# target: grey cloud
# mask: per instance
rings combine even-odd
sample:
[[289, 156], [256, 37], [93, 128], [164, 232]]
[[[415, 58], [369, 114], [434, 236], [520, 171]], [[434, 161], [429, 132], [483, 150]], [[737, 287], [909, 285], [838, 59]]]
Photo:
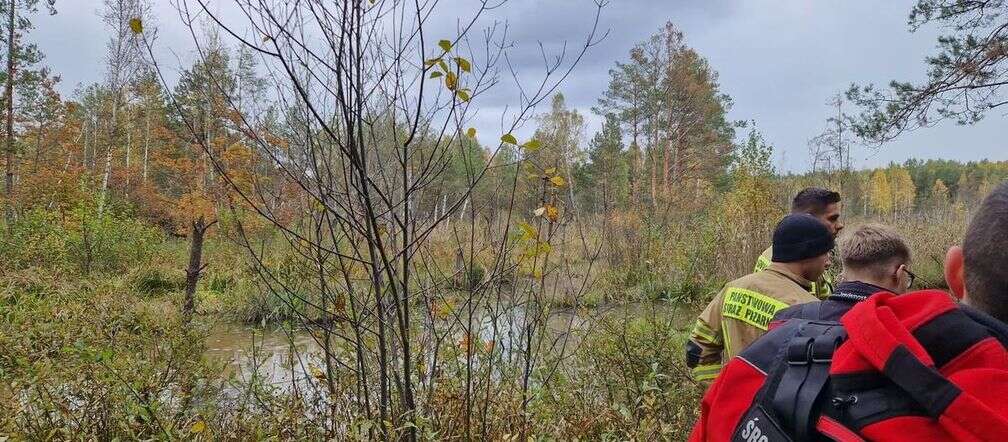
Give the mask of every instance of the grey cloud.
[[[775, 145], [782, 170], [801, 170], [808, 167], [806, 140], [822, 130], [828, 112], [827, 99], [853, 82], [886, 84], [891, 79], [921, 79], [924, 74], [923, 57], [933, 50], [937, 29], [926, 29], [912, 35], [905, 26], [909, 3], [854, 0], [839, 2], [814, 2], [806, 0], [712, 0], [668, 1], [612, 0], [603, 12], [599, 31], [610, 31], [606, 39], [591, 50], [561, 89], [570, 104], [586, 115], [589, 138], [601, 123], [589, 110], [607, 86], [608, 72], [616, 60], [624, 60], [632, 45], [647, 38], [670, 20], [686, 32], [687, 42], [705, 56], [719, 73], [722, 90], [734, 97], [733, 119], [755, 119], [767, 139]], [[527, 84], [534, 83], [543, 70], [538, 41], [555, 54], [565, 40], [571, 52], [582, 42], [593, 17], [592, 0], [511, 0], [506, 6], [490, 12], [480, 24], [485, 27], [495, 20], [510, 23], [509, 39], [515, 42], [510, 59]], [[60, 13], [54, 17], [39, 17], [32, 38], [47, 55], [47, 63], [64, 76], [64, 90], [68, 92], [77, 84], [100, 80], [106, 37], [105, 29], [95, 12], [101, 5], [100, 0], [59, 3]], [[1008, 159], [1008, 151], [1000, 142], [1007, 136], [1002, 114], [991, 114], [982, 124], [961, 128], [949, 122], [908, 135], [876, 151], [861, 148], [857, 153], [859, 165], [872, 166], [913, 157], [970, 159]], [[158, 2], [159, 54], [167, 66], [177, 65], [176, 55], [186, 62], [193, 43], [167, 1]], [[517, 104], [517, 93], [511, 85], [507, 72], [502, 72], [502, 84], [479, 102], [480, 113], [472, 119], [485, 141], [500, 130], [500, 113], [505, 106]], [[446, 14], [435, 17], [427, 37], [436, 40], [438, 31], [454, 29], [456, 17], [476, 3], [468, 0], [441, 0]], [[528, 135], [533, 128], [525, 127], [520, 135]]]

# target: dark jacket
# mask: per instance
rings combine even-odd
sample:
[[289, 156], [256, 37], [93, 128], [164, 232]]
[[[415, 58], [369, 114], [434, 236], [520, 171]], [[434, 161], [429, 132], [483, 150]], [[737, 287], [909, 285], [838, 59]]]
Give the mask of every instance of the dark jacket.
[[[835, 290], [824, 301], [792, 306], [777, 313], [770, 327], [771, 330], [788, 319], [799, 317], [805, 319], [839, 321], [840, 317], [858, 302], [862, 301], [876, 293], [888, 291], [883, 288], [858, 281], [851, 281], [838, 284]], [[813, 309], [809, 304], [820, 304]]]
[[[782, 311], [777, 326], [730, 362], [705, 395], [690, 441], [717, 441], [744, 440], [756, 434], [756, 440], [818, 440], [823, 437], [843, 441], [876, 440], [914, 441], [969, 440], [1008, 440], [1008, 342], [1008, 326], [982, 312], [956, 304], [948, 294], [938, 291], [922, 291], [899, 296], [881, 292], [859, 302], [856, 297], [873, 288], [841, 284], [836, 291], [856, 296], [836, 296], [813, 307], [809, 305]], [[779, 397], [803, 397], [781, 395], [786, 378], [804, 365], [793, 359], [795, 342], [803, 342], [805, 330], [818, 328], [842, 332], [841, 344], [825, 358], [809, 357], [804, 366], [825, 366], [824, 382], [810, 401], [805, 428], [814, 436], [796, 437], [794, 421], [778, 410], [792, 411], [796, 408], [779, 407]], [[816, 355], [817, 339], [809, 345], [809, 355]], [[801, 389], [813, 378], [810, 373], [802, 385]], [[810, 320], [801, 315], [811, 312], [815, 314]], [[767, 425], [781, 420], [789, 425]]]

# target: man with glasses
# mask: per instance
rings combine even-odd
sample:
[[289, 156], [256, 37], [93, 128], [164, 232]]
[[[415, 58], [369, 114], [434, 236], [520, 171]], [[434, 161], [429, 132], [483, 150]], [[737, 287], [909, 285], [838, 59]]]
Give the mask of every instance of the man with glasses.
[[[915, 279], [908, 267], [910, 256], [904, 242], [883, 227], [864, 227], [840, 243], [846, 274], [865, 286], [839, 286], [829, 300], [804, 304], [780, 316], [791, 315], [729, 362], [703, 398], [700, 416], [689, 441], [773, 441], [780, 440], [991, 441], [1008, 440], [1008, 313], [1008, 181], [995, 188], [974, 212], [961, 246], [950, 247], [944, 262], [945, 279], [953, 296], [940, 290], [919, 290], [901, 294]], [[861, 299], [875, 288], [884, 290]]]
[[861, 301], [878, 292], [890, 292], [896, 294], [902, 294], [910, 290], [917, 276], [908, 268], [911, 264], [911, 253], [903, 237], [891, 229], [880, 224], [865, 224], [839, 238], [838, 245], [844, 270], [844, 282], [838, 284], [829, 297], [824, 301], [807, 305], [796, 305], [778, 312], [770, 328], [781, 322], [794, 317], [806, 319], [837, 320], [857, 302]]
[[[793, 305], [778, 311], [768, 326], [771, 334], [762, 337], [726, 365], [720, 376], [704, 398], [701, 418], [694, 431], [690, 441], [725, 440], [735, 434], [734, 440], [786, 440], [772, 437], [760, 439], [760, 431], [765, 434], [775, 427], [766, 425], [767, 417], [740, 416], [744, 412], [757, 406], [766, 408], [777, 405], [781, 397], [791, 399], [788, 395], [779, 396], [752, 389], [767, 381], [777, 391], [787, 390], [787, 386], [803, 385], [805, 381], [789, 382], [785, 379], [772, 382], [766, 379], [780, 379], [788, 376], [774, 377], [774, 373], [781, 373], [790, 362], [783, 363], [781, 333], [797, 323], [839, 324], [840, 318], [858, 304], [877, 293], [903, 294], [909, 290], [917, 276], [908, 268], [911, 264], [911, 252], [904, 238], [891, 229], [879, 224], [866, 224], [842, 235], [836, 244], [842, 261], [844, 279], [825, 300]], [[814, 401], [820, 396], [816, 390], [807, 401]], [[804, 436], [787, 440], [807, 440]]]

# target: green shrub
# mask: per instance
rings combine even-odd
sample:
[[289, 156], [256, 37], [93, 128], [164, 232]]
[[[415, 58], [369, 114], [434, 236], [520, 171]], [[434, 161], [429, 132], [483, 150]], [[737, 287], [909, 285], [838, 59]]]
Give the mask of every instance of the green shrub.
[[[88, 283], [72, 283], [49, 277], [8, 275], [8, 284], [0, 294], [6, 305], [0, 325], [0, 375], [0, 410], [0, 433], [17, 440], [33, 439], [45, 434], [47, 439], [140, 440], [188, 438], [192, 424], [207, 411], [216, 407], [220, 396], [220, 366], [203, 360], [206, 326], [179, 320], [178, 305], [163, 301], [146, 301], [121, 288], [127, 284], [122, 277], [111, 276]], [[30, 289], [22, 284], [26, 280], [38, 287]]]
[[553, 379], [547, 390], [537, 395], [543, 399], [535, 404], [537, 433], [565, 440], [607, 440], [678, 439], [687, 434], [695, 421], [697, 406], [704, 387], [692, 381], [684, 364], [682, 350], [685, 336], [676, 314], [651, 305], [629, 317], [619, 315], [605, 318], [598, 324], [598, 330], [585, 336], [564, 374]]
[[129, 212], [109, 207], [100, 215], [92, 202], [80, 202], [69, 215], [37, 208], [18, 215], [13, 224], [5, 227], [11, 232], [0, 240], [0, 252], [4, 257], [3, 268], [12, 271], [35, 268], [69, 274], [84, 274], [92, 272], [121, 274], [140, 264], [147, 262], [163, 248], [164, 236], [158, 229], [131, 218]]
[[66, 238], [67, 233], [56, 213], [40, 209], [36, 209], [20, 215], [12, 225], [4, 227], [10, 230], [10, 235], [3, 235], [0, 239], [0, 253], [4, 257], [2, 266], [9, 271], [14, 271], [30, 268], [61, 269], [66, 267], [68, 259]]
[[139, 271], [134, 278], [133, 286], [137, 293], [152, 296], [159, 296], [184, 289], [184, 281], [181, 275], [181, 271], [178, 271], [178, 276], [174, 277], [169, 276], [166, 271], [155, 267], [149, 267]]
[[85, 204], [79, 204], [73, 215], [74, 223], [66, 227], [69, 260], [80, 273], [101, 272], [120, 272], [132, 265], [148, 261], [164, 241], [164, 234], [156, 228], [145, 224], [138, 220], [130, 218], [125, 213], [115, 212], [110, 208], [99, 215], [97, 209]]

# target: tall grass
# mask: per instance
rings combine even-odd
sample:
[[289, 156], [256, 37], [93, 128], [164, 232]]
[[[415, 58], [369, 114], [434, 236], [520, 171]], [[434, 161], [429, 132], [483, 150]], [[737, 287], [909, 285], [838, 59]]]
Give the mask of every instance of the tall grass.
[[[99, 218], [85, 207], [65, 217], [43, 212], [23, 213], [0, 248], [6, 258], [0, 269], [0, 435], [26, 439], [42, 434], [52, 439], [166, 439], [189, 438], [244, 440], [277, 437], [289, 439], [364, 439], [379, 422], [339, 411], [355, 387], [346, 371], [308, 376], [302, 389], [280, 388], [252, 379], [232, 379], [221, 363], [204, 356], [207, 331], [220, 320], [279, 324], [293, 317], [321, 318], [310, 291], [298, 283], [307, 276], [282, 247], [270, 246], [262, 257], [293, 296], [272, 295], [246, 263], [245, 253], [220, 234], [207, 244], [208, 269], [198, 289], [198, 316], [186, 323], [178, 313], [187, 243], [132, 219], [127, 211], [110, 211]], [[554, 335], [544, 331], [539, 339], [571, 342], [565, 347], [542, 345], [529, 399], [517, 393], [518, 373], [499, 371], [470, 387], [462, 384], [468, 362], [477, 368], [509, 357], [502, 340], [469, 337], [444, 329], [424, 349], [438, 354], [435, 370], [440, 381], [425, 406], [437, 411], [418, 423], [422, 438], [439, 441], [477, 433], [499, 441], [515, 437], [515, 428], [529, 421], [534, 438], [569, 440], [683, 439], [693, 422], [702, 387], [692, 383], [681, 359], [688, 318], [662, 306], [686, 309], [703, 302], [726, 281], [749, 271], [781, 210], [725, 196], [687, 216], [657, 218], [621, 213], [582, 219], [578, 230], [552, 240], [556, 258], [541, 277], [552, 287], [550, 316], [563, 307], [579, 311], [603, 306], [580, 326]], [[529, 278], [515, 261], [500, 265], [489, 242], [462, 226], [434, 231], [424, 257], [429, 267], [444, 270], [436, 285], [430, 320], [448, 323], [452, 317], [441, 312], [469, 290], [492, 281], [502, 288]], [[959, 243], [970, 213], [960, 206], [885, 219], [849, 218], [848, 229], [868, 221], [887, 221], [908, 239], [915, 255], [913, 267], [924, 287], [943, 287], [941, 261], [948, 246]], [[487, 402], [480, 417], [463, 414], [472, 398]], [[460, 237], [477, 238], [461, 256], [451, 245]], [[347, 397], [323, 394], [319, 384], [332, 381]], [[743, 223], [739, 217], [756, 207], [762, 210]], [[632, 313], [610, 305], [639, 303]], [[528, 400], [527, 416], [517, 415], [522, 400]], [[308, 365], [319, 355], [298, 354]], [[518, 245], [505, 251], [512, 258], [520, 253]]]

